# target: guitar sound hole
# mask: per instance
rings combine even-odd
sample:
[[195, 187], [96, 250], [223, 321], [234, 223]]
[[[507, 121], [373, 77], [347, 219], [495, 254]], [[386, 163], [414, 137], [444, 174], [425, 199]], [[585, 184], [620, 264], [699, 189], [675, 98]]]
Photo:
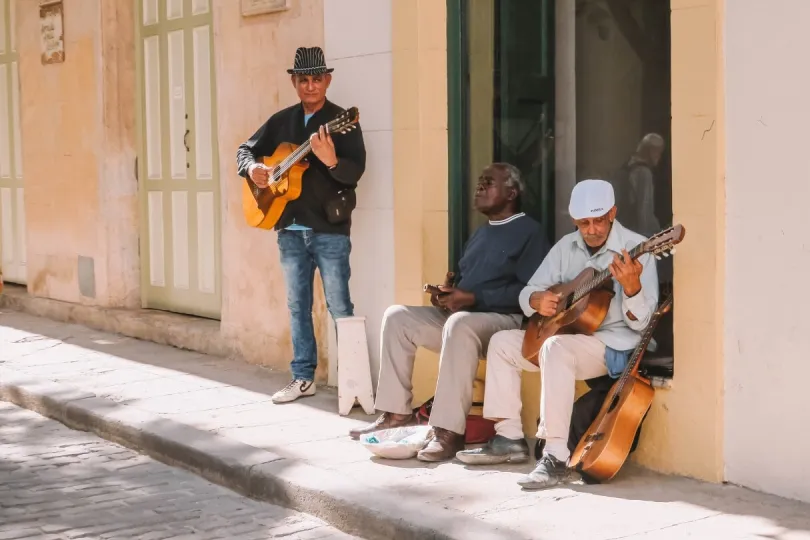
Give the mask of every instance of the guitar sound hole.
[[607, 412], [612, 412], [618, 404], [619, 400], [619, 396], [618, 395], [614, 395], [612, 399], [609, 407]]
[[563, 312], [565, 310], [569, 310], [572, 305], [573, 300], [574, 296], [572, 292], [565, 297]]

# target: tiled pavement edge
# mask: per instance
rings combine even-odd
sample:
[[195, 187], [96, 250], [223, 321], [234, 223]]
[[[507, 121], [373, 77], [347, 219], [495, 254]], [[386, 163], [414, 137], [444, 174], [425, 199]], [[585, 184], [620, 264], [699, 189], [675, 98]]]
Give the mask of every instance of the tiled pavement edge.
[[441, 532], [441, 524], [452, 518], [450, 510], [435, 507], [430, 513], [383, 490], [357, 490], [344, 478], [332, 472], [278, 456], [272, 453], [140, 410], [45, 380], [37, 380], [0, 367], [0, 398], [59, 421], [75, 429], [93, 432], [104, 438], [143, 452], [164, 462], [189, 469], [211, 481], [228, 487], [242, 494], [314, 515], [345, 532], [360, 535], [369, 539], [391, 539], [500, 538], [514, 537], [496, 533], [488, 534], [477, 527], [468, 525], [468, 532], [455, 527], [453, 537]]
[[212, 540], [216, 539], [243, 540], [293, 539], [300, 540], [363, 540], [338, 531], [314, 517], [274, 505], [249, 499], [179, 468], [167, 466], [139, 453], [88, 433], [69, 429], [61, 423], [0, 400], [0, 539], [31, 540]]

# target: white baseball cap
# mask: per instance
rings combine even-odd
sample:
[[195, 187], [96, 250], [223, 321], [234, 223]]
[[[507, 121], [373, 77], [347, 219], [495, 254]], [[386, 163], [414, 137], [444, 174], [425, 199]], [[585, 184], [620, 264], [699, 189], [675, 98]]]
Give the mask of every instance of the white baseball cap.
[[610, 183], [603, 180], [593, 179], [588, 179], [577, 183], [573, 189], [571, 195], [569, 207], [569, 213], [573, 219], [577, 220], [602, 216], [608, 213], [615, 204], [615, 199], [613, 187]]

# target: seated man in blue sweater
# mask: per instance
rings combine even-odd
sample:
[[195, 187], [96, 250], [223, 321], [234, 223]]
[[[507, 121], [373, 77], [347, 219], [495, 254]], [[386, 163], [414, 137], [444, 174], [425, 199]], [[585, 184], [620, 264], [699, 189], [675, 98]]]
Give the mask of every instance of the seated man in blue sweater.
[[455, 283], [445, 294], [431, 296], [432, 306], [392, 306], [387, 309], [382, 322], [381, 361], [375, 408], [383, 412], [375, 422], [349, 432], [352, 438], [378, 430], [415, 424], [412, 408], [412, 376], [416, 350], [421, 346], [440, 354], [440, 368], [430, 420], [436, 437], [416, 456], [422, 461], [440, 461], [453, 458], [464, 446], [466, 419], [472, 404], [472, 387], [479, 360], [485, 356], [490, 337], [498, 331], [521, 328], [522, 316], [518, 295], [550, 249], [550, 245], [538, 222], [519, 211], [523, 185], [517, 167], [504, 163], [495, 163], [485, 168], [479, 179], [475, 195], [475, 208], [489, 219], [488, 223], [477, 229], [466, 244]]

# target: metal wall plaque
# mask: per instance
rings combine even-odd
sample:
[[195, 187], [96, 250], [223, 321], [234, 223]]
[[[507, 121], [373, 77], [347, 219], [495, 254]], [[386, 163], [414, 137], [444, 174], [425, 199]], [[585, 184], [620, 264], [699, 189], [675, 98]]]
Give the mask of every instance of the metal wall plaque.
[[65, 59], [64, 41], [63, 20], [63, 4], [62, 0], [40, 0], [40, 15], [41, 60], [43, 64], [63, 63]]
[[282, 11], [289, 9], [291, 6], [291, 0], [241, 0], [241, 11], [243, 16], [251, 16]]

